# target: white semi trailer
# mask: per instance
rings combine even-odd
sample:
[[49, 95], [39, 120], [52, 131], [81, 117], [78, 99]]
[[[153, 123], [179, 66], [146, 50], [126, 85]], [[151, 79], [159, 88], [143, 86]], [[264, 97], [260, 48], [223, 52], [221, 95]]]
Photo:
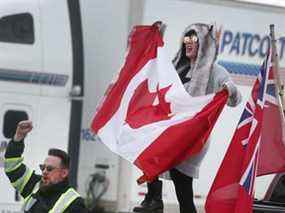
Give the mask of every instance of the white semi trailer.
[[[223, 29], [221, 38], [218, 62], [228, 69], [243, 95], [243, 103], [236, 108], [226, 108], [216, 126], [211, 137], [212, 142], [210, 150], [201, 168], [200, 178], [194, 182], [195, 202], [202, 207], [208, 191], [231, 138], [244, 105], [249, 95], [253, 80], [264, 57], [269, 41], [267, 37], [269, 30], [269, 24], [275, 24], [277, 36], [284, 35], [283, 23], [285, 9], [274, 7], [267, 7], [221, 0], [192, 1], [188, 0], [122, 0], [118, 1], [114, 0], [10, 0], [0, 2], [0, 110], [2, 131], [0, 135], [1, 146], [0, 153], [0, 168], [1, 172], [0, 187], [0, 213], [19, 212], [20, 204], [17, 193], [13, 190], [3, 172], [3, 156], [8, 139], [11, 136], [15, 121], [26, 118], [33, 120], [35, 127], [32, 133], [26, 140], [25, 160], [28, 165], [37, 169], [37, 164], [43, 160], [49, 147], [59, 147], [69, 151], [72, 160], [71, 181], [73, 185], [77, 186], [80, 193], [85, 196], [87, 179], [96, 171], [94, 164], [104, 164], [110, 167], [105, 171], [110, 183], [108, 190], [102, 198], [107, 208], [116, 211], [129, 211], [142, 199], [146, 189], [146, 185], [138, 186], [135, 180], [140, 176], [140, 172], [130, 164], [111, 152], [92, 135], [89, 128], [97, 105], [104, 92], [123, 62], [128, 34], [135, 24], [151, 24], [159, 19], [168, 25], [164, 36], [169, 54], [174, 56], [182, 32], [187, 25], [196, 22], [215, 23]], [[164, 181], [163, 196], [166, 206], [178, 209], [172, 182]], [[258, 179], [257, 190], [257, 197], [261, 198], [271, 177]], [[278, 43], [281, 68], [285, 66], [284, 53], [285, 39], [279, 38]]]

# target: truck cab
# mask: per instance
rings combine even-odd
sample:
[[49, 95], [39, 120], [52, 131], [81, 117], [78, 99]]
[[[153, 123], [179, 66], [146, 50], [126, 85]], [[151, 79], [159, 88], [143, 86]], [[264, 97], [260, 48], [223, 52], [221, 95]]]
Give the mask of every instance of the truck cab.
[[[3, 176], [0, 180], [0, 191], [1, 197], [0, 212], [17, 212], [22, 201], [4, 174], [3, 162], [6, 146], [15, 131], [16, 126], [19, 121], [28, 119], [33, 121], [34, 128], [25, 141], [24, 163], [29, 167], [40, 173], [38, 166], [45, 159], [49, 148], [55, 147], [68, 151], [72, 156], [72, 171], [71, 180], [76, 186], [78, 147], [80, 138], [81, 120], [81, 110], [82, 102], [80, 98], [84, 94], [81, 90], [83, 77], [82, 52], [80, 26], [74, 20], [79, 16], [76, 1], [60, 1], [28, 0], [24, 1], [18, 0], [0, 1], [0, 119], [0, 171]], [[52, 16], [49, 12], [54, 11]]]
[[253, 212], [256, 213], [266, 213], [281, 212], [285, 212], [285, 173], [276, 174], [268, 188], [264, 198], [261, 200], [255, 200], [253, 206]]

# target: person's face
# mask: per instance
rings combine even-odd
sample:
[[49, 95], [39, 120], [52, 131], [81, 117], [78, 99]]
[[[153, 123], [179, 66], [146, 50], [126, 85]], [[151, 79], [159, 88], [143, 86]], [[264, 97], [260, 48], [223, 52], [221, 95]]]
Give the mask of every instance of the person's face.
[[45, 158], [44, 164], [40, 165], [40, 168], [42, 172], [42, 185], [45, 186], [55, 184], [60, 182], [67, 178], [68, 174], [68, 169], [64, 168], [62, 168], [61, 163], [61, 159], [58, 157], [49, 155], [46, 159]]
[[185, 47], [185, 54], [191, 61], [195, 61], [198, 53], [198, 46], [199, 48], [198, 38], [196, 34], [192, 34], [189, 36], [185, 36], [184, 38], [184, 42], [183, 40]]

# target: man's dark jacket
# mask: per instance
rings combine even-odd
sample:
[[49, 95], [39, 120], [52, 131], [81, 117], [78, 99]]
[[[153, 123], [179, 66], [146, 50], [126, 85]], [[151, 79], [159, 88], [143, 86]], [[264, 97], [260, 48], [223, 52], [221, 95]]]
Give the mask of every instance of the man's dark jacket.
[[[30, 194], [36, 201], [29, 210], [24, 212], [33, 213], [48, 213], [54, 206], [56, 202], [60, 197], [64, 193], [71, 188], [68, 183], [68, 181], [64, 181], [50, 186], [41, 187], [40, 189], [33, 193], [34, 188], [39, 181], [41, 181], [41, 176], [36, 174], [23, 164], [23, 160], [22, 156], [24, 149], [24, 141], [16, 142], [12, 140], [8, 145], [7, 149], [5, 153], [5, 172], [13, 186], [17, 189], [24, 198], [27, 198]], [[84, 204], [84, 200], [80, 197], [77, 197], [64, 211], [63, 213], [86, 213], [88, 212]]]

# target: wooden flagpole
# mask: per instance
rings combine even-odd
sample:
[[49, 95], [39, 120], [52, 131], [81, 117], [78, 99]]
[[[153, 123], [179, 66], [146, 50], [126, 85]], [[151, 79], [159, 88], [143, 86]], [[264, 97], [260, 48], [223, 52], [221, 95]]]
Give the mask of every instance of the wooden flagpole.
[[274, 24], [271, 24], [270, 27], [270, 31], [272, 50], [272, 59], [273, 71], [276, 81], [278, 92], [279, 97], [280, 99], [281, 105], [283, 112], [285, 111], [285, 107], [284, 92], [284, 85], [280, 78], [279, 67], [279, 61], [277, 52], [276, 47], [276, 41], [275, 37]]

